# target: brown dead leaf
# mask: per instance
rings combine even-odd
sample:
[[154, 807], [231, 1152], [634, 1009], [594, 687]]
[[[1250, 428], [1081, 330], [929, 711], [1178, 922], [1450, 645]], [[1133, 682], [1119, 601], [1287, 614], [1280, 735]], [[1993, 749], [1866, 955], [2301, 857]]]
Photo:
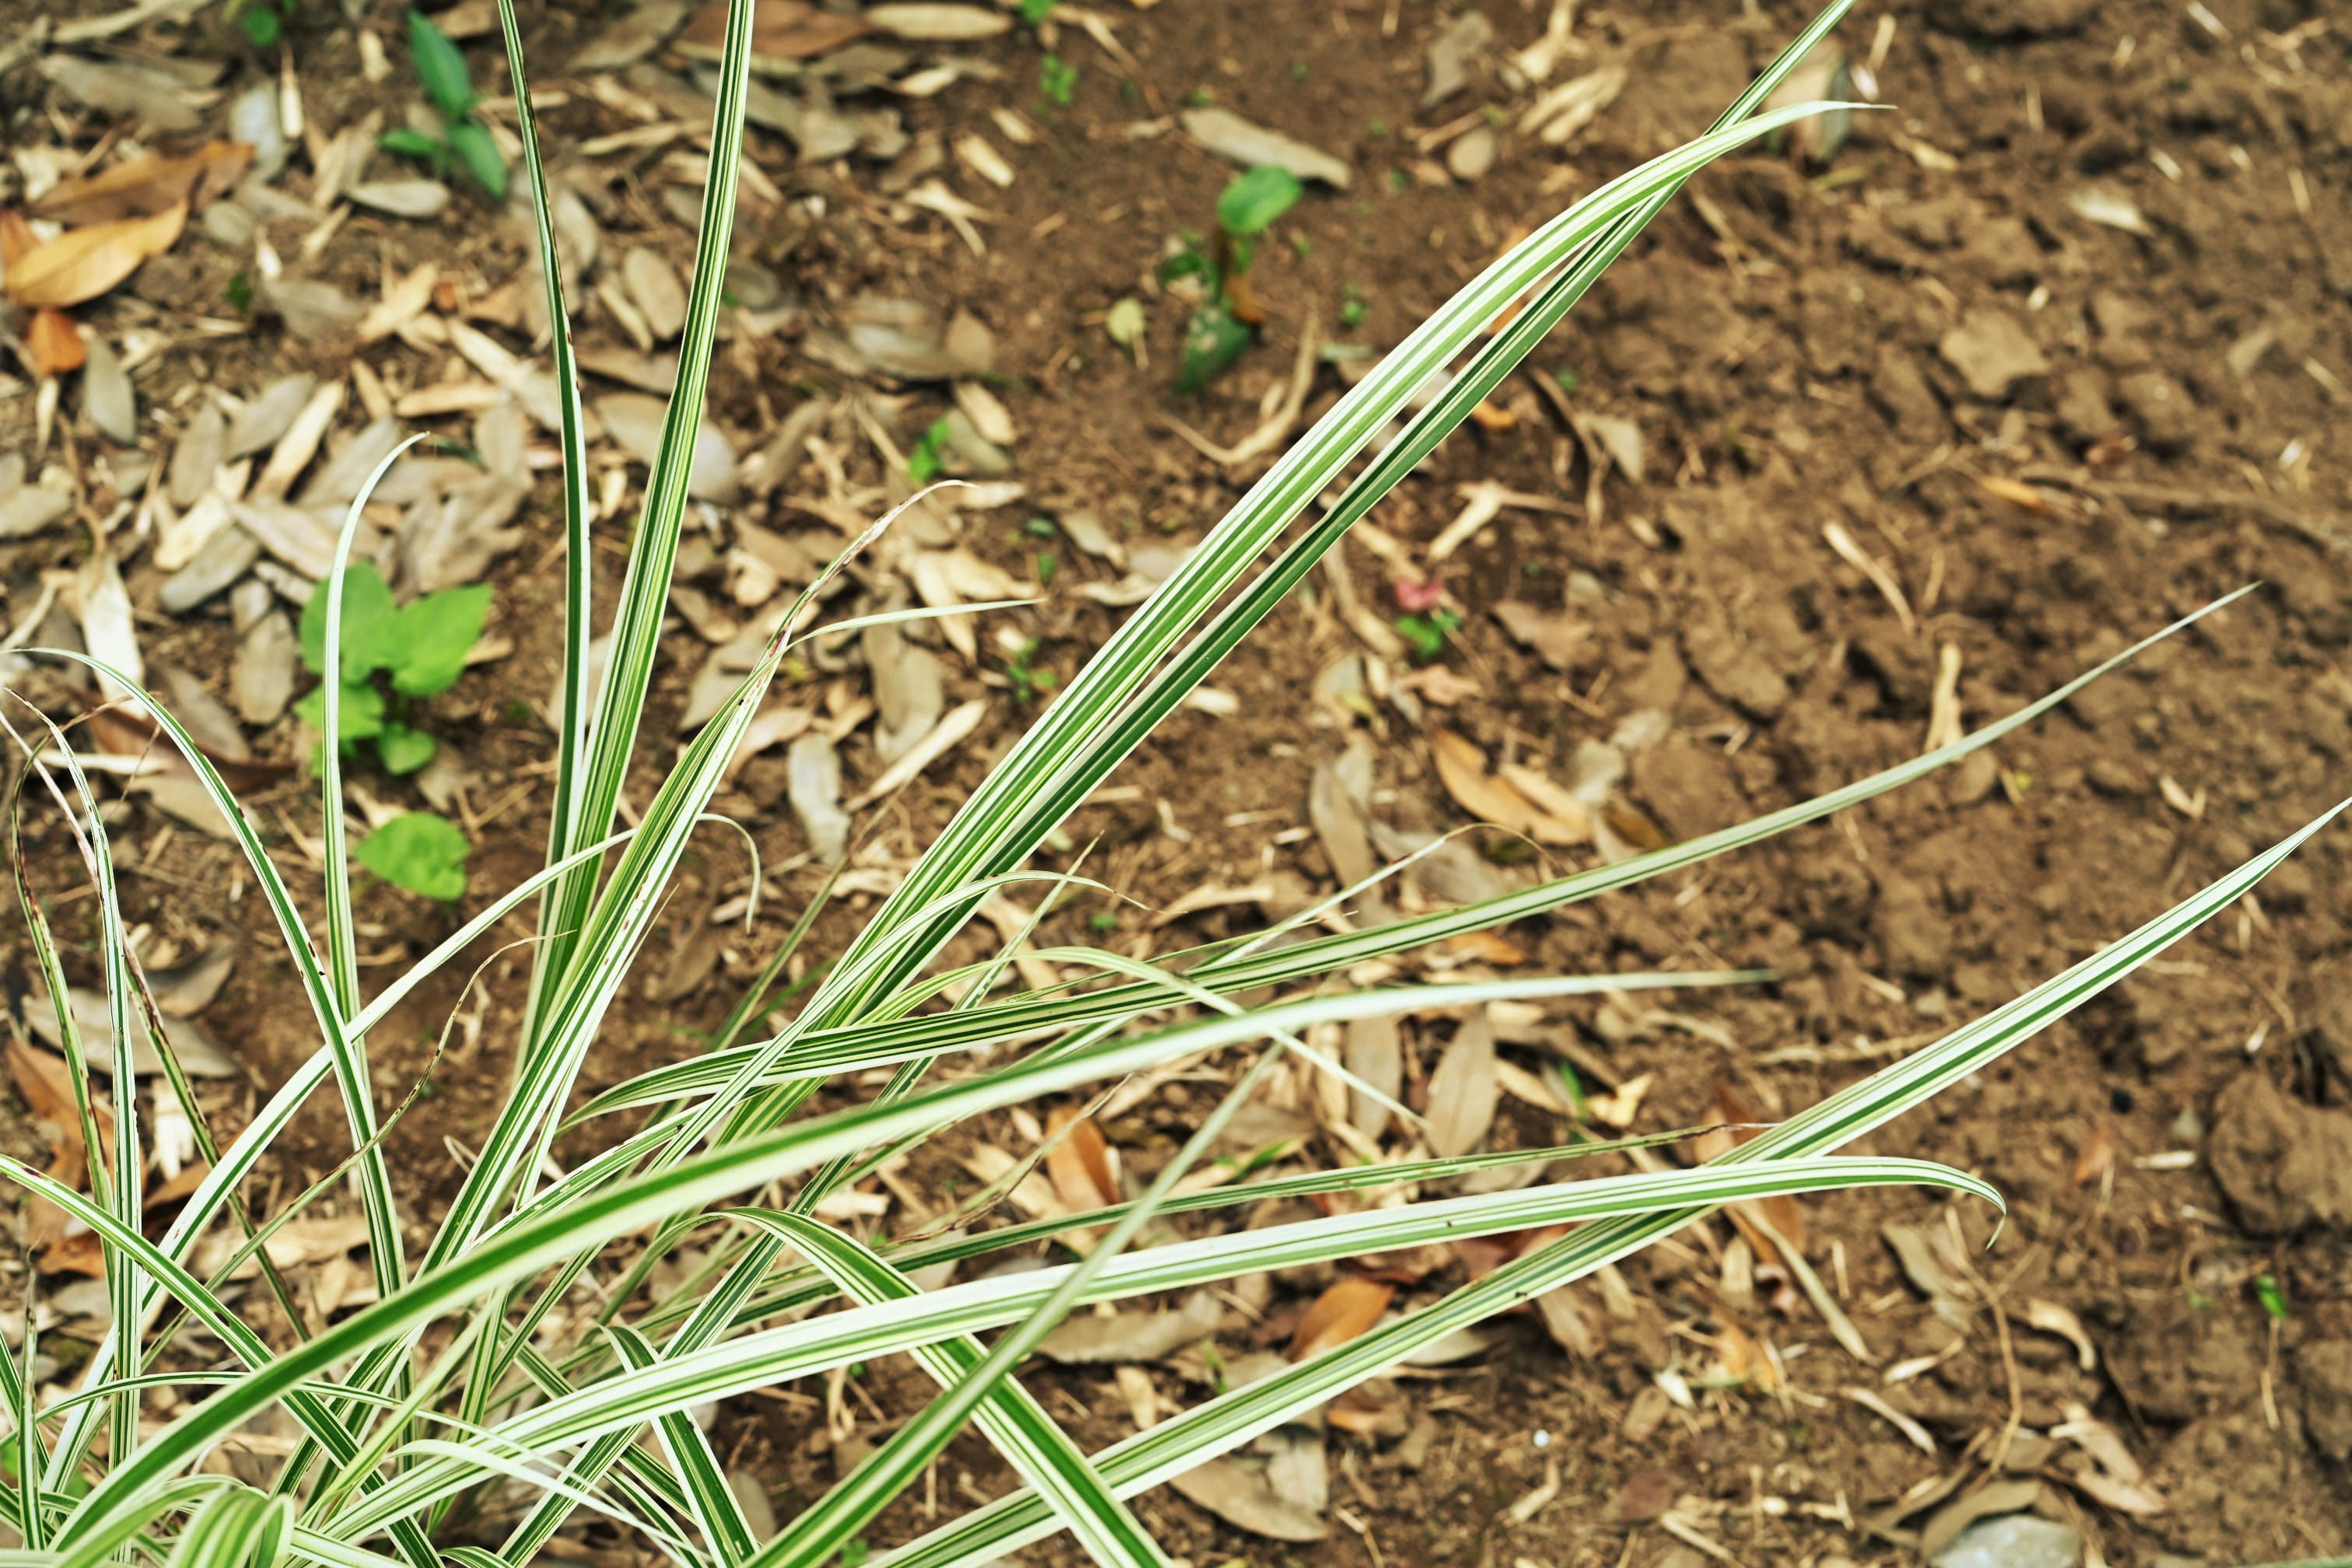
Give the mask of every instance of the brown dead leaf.
[[1046, 1156], [1047, 1172], [1060, 1198], [1073, 1212], [1108, 1206], [1121, 1201], [1121, 1185], [1117, 1173], [1116, 1157], [1092, 1118], [1080, 1118], [1075, 1107], [1058, 1107], [1048, 1119], [1048, 1134], [1063, 1134]]
[[[1799, 1252], [1803, 1251], [1805, 1233], [1802, 1213], [1793, 1196], [1782, 1194], [1769, 1198], [1728, 1205], [1726, 1211], [1759, 1259], [1779, 1265], [1782, 1255], [1772, 1238], [1775, 1233]], [[1727, 1083], [1718, 1079], [1715, 1087], [1715, 1113], [1718, 1121], [1728, 1125], [1711, 1128], [1693, 1141], [1693, 1152], [1700, 1163], [1711, 1161], [1760, 1134], [1763, 1113]]]
[[104, 1244], [96, 1231], [84, 1230], [51, 1242], [40, 1248], [36, 1260], [37, 1271], [46, 1275], [76, 1274], [92, 1278], [102, 1278], [105, 1271]]
[[1490, 930], [1464, 933], [1442, 942], [1439, 947], [1448, 957], [1465, 962], [1484, 963], [1499, 967], [1514, 967], [1525, 962], [1527, 955], [1524, 950]]
[[184, 1165], [177, 1175], [147, 1190], [144, 1195], [146, 1206], [152, 1208], [178, 1201], [191, 1195], [210, 1173], [213, 1167], [208, 1163], [198, 1162]]
[[[866, 34], [872, 28], [863, 20], [820, 8], [803, 0], [755, 0], [751, 55], [756, 64], [798, 61], [828, 53]], [[674, 47], [690, 58], [714, 62], [722, 57], [729, 10], [727, 0], [716, 0], [699, 9], [673, 39]]]
[[26, 334], [26, 346], [37, 375], [45, 378], [53, 377], [79, 368], [87, 360], [87, 346], [69, 318], [56, 309], [45, 308], [36, 311], [29, 320]]
[[70, 230], [29, 250], [6, 269], [5, 290], [17, 303], [29, 307], [76, 305], [101, 296], [127, 279], [148, 258], [169, 249], [184, 230], [189, 205], [181, 201], [150, 216], [100, 224]]
[[1580, 835], [1573, 842], [1583, 843], [1591, 837], [1591, 814], [1583, 800], [1539, 770], [1520, 763], [1507, 763], [1497, 770], [1497, 777], [1528, 803], [1563, 828]]
[[1350, 1275], [1331, 1286], [1312, 1303], [1301, 1318], [1288, 1352], [1295, 1363], [1350, 1342], [1373, 1327], [1387, 1309], [1395, 1292], [1393, 1286]]
[[1318, 1515], [1310, 1514], [1283, 1500], [1270, 1489], [1265, 1473], [1227, 1458], [1220, 1457], [1170, 1479], [1172, 1489], [1228, 1523], [1256, 1535], [1286, 1542], [1308, 1542], [1326, 1539], [1330, 1526]]
[[30, 205], [31, 215], [78, 227], [148, 216], [184, 202], [195, 213], [232, 189], [251, 162], [254, 148], [244, 142], [215, 140], [183, 155], [142, 157], [118, 163], [92, 176], [60, 182]]
[[1428, 1081], [1427, 1137], [1433, 1152], [1448, 1159], [1468, 1152], [1484, 1141], [1493, 1122], [1499, 1099], [1495, 1036], [1483, 1008], [1463, 1021]]
[[1612, 832], [1637, 850], [1649, 851], [1669, 847], [1675, 841], [1666, 831], [1638, 808], [1622, 800], [1613, 798], [1603, 804], [1601, 816]]
[[12, 208], [0, 209], [0, 270], [13, 268], [19, 259], [37, 247], [40, 241], [23, 215]]
[[[88, 1170], [87, 1149], [67, 1062], [61, 1058], [36, 1048], [21, 1040], [10, 1040], [5, 1054], [10, 1075], [34, 1120], [52, 1129], [51, 1159], [47, 1173], [55, 1181], [79, 1189], [84, 1186]], [[31, 1196], [26, 1201], [24, 1240], [28, 1247], [54, 1250], [57, 1243], [66, 1240], [66, 1214], [44, 1197]], [[112, 1122], [108, 1109], [101, 1105], [93, 1107], [103, 1152], [110, 1157], [112, 1148]], [[42, 1266], [50, 1271], [73, 1270], [71, 1264], [49, 1265], [45, 1250]]]
[[1473, 817], [1549, 845], [1572, 845], [1590, 837], [1589, 830], [1550, 816], [1487, 772], [1485, 755], [1475, 744], [1453, 731], [1441, 729], [1432, 732], [1431, 746], [1440, 781], [1459, 806]]

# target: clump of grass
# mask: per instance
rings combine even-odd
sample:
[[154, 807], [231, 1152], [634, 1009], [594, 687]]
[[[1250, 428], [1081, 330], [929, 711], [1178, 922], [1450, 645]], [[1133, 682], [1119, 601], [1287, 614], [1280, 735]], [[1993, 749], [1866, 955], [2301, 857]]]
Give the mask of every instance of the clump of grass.
[[[677, 1563], [807, 1568], [859, 1552], [870, 1523], [968, 1424], [1003, 1452], [1024, 1485], [892, 1554], [895, 1568], [972, 1568], [1065, 1528], [1103, 1565], [1166, 1563], [1126, 1500], [1326, 1401], [1447, 1334], [1601, 1267], [1734, 1200], [1868, 1184], [1919, 1183], [1998, 1200], [1977, 1178], [1919, 1161], [1832, 1156], [2112, 984], [2252, 886], [2321, 825], [2314, 823], [2085, 962], [1700, 1167], [1428, 1201], [1131, 1249], [1153, 1215], [1442, 1177], [1569, 1150], [1422, 1161], [1175, 1193], [1273, 1063], [1315, 1025], [1428, 1008], [1758, 979], [1735, 973], [1612, 973], [1329, 991], [1355, 965], [1568, 906], [1847, 809], [2029, 724], [2117, 660], [1935, 753], [1739, 826], [1469, 906], [1301, 941], [1291, 929], [1195, 952], [1181, 973], [1108, 952], [1074, 954], [1100, 982], [988, 1001], [1010, 953], [942, 975], [930, 966], [992, 891], [1024, 878], [1089, 887], [1024, 869], [1055, 828], [1362, 515], [1496, 387], [1697, 168], [1806, 112], [1757, 109], [1844, 9], [1832, 5], [1702, 139], [1618, 178], [1542, 226], [1410, 335], [1297, 443], [1038, 716], [853, 942], [817, 962], [787, 1024], [756, 1036], [814, 914], [806, 913], [703, 1054], [573, 1104], [583, 1067], [741, 736], [823, 599], [821, 580], [625, 826], [620, 795], [645, 711], [718, 322], [748, 76], [752, 0], [732, 0], [677, 396], [634, 531], [602, 676], [592, 666], [588, 478], [562, 288], [513, 14], [501, 0], [563, 402], [566, 637], [546, 863], [372, 996], [361, 989], [341, 779], [341, 683], [327, 682], [320, 773], [325, 868], [317, 937], [284, 875], [193, 739], [142, 691], [228, 823], [281, 936], [320, 1044], [225, 1147], [189, 1089], [132, 960], [103, 811], [54, 734], [28, 742], [90, 874], [118, 1086], [132, 1083], [131, 1011], [143, 1011], [209, 1173], [158, 1240], [143, 1232], [142, 1131], [127, 1103], [104, 1141], [55, 939], [17, 855], [19, 903], [58, 1012], [89, 1150], [90, 1193], [5, 1157], [0, 1175], [89, 1225], [103, 1241], [114, 1331], [89, 1358], [71, 1398], [43, 1407], [28, 1375], [38, 1335], [0, 1361], [0, 1512], [27, 1564], [525, 1564], [579, 1509], [618, 1519]], [[1071, 1308], [1380, 1249], [1574, 1225], [1450, 1295], [1088, 1455], [1014, 1378], [1024, 1357]], [[1255, 1058], [1138, 1200], [1028, 1226], [868, 1245], [814, 1217], [822, 1199], [891, 1155], [971, 1118], [1220, 1049]], [[501, 1109], [438, 1225], [413, 1255], [390, 1170], [367, 1042], [423, 983], [535, 900], [531, 977]], [[941, 1384], [938, 1398], [762, 1544], [691, 1411], [707, 1401], [905, 1351]], [[349, 1184], [366, 1218], [375, 1302], [322, 1328], [305, 1322], [267, 1266], [288, 1321], [257, 1327], [223, 1303], [217, 1283], [320, 1192]], [[299, 1110], [331, 1083], [352, 1151], [331, 1179], [252, 1223], [252, 1178]], [[1095, 1240], [1075, 1261], [924, 1290], [914, 1273], [1086, 1228]], [[147, 1409], [181, 1323], [201, 1324], [226, 1351], [205, 1392], [158, 1426]], [[206, 1464], [223, 1438], [275, 1410], [299, 1437], [260, 1486]], [[352, 638], [348, 528], [325, 596], [321, 668], [338, 670]], [[1398, 418], [1405, 427], [1287, 544], [1287, 529]], [[210, 1280], [190, 1270], [199, 1241], [236, 1226], [232, 1263]], [[888, 1068], [886, 1088], [815, 1115], [813, 1095]], [[707, 1260], [677, 1285], [658, 1266], [690, 1239]], [[556, 1163], [559, 1131], [603, 1131], [585, 1158]], [[1417, 412], [1410, 399], [1468, 350], [1468, 362]], [[455, 1540], [457, 1520], [502, 1520], [503, 1534]], [[1529, 301], [1493, 337], [1484, 329], [1521, 295]], [[962, 1003], [924, 1007], [950, 981]]]

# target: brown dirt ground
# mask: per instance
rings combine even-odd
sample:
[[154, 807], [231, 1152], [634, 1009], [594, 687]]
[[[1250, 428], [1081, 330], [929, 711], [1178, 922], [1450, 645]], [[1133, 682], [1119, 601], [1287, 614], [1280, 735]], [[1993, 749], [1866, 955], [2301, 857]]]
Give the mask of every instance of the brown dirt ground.
[[[1941, 647], [1958, 649], [1962, 713], [1995, 717], [2160, 624], [2248, 581], [2265, 586], [2001, 748], [2002, 774], [1934, 781], [1769, 846], [1510, 933], [1546, 969], [1770, 964], [1777, 984], [1683, 1001], [1719, 1028], [1602, 1039], [1591, 1009], [1567, 1010], [1620, 1079], [1654, 1071], [1644, 1127], [1707, 1120], [1723, 1084], [1769, 1113], [1811, 1103], [1882, 1054], [2051, 974], [2339, 798], [2352, 749], [2347, 479], [2339, 428], [2352, 363], [2352, 47], [2308, 0], [2210, 0], [2222, 39], [2167, 2], [1904, 1], [1879, 79], [1893, 114], [1864, 118], [1827, 177], [1760, 152], [1714, 170], [1635, 247], [1534, 363], [1577, 377], [1573, 404], [1639, 422], [1647, 478], [1610, 479], [1599, 520], [1507, 512], [1458, 555], [1447, 585], [1472, 612], [1446, 661], [1477, 687], [1444, 721], [1554, 763], [1638, 707], [1666, 708], [1675, 732], [1636, 762], [1634, 797], [1677, 838], [1796, 800], [1919, 751]], [[1962, 1164], [2010, 1194], [2011, 1223], [1979, 1264], [2010, 1317], [1957, 1340], [1905, 1281], [1880, 1225], [1941, 1223], [1929, 1199], [1898, 1192], [1809, 1203], [1810, 1249], [1882, 1361], [1940, 1358], [1882, 1394], [1934, 1438], [1931, 1457], [1840, 1390], [1879, 1384], [1804, 1309], [1725, 1300], [1715, 1273], [1727, 1229], [1627, 1264], [1633, 1314], [1597, 1313], [1604, 1348], [1572, 1359], [1523, 1317], [1486, 1357], [1403, 1385], [1415, 1435], [1329, 1439], [1345, 1529], [1295, 1548], [1239, 1535], [1165, 1490], [1141, 1503], [1170, 1551], [1201, 1563], [1692, 1564], [1694, 1550], [1654, 1525], [1655, 1498], [1695, 1494], [1706, 1529], [1740, 1563], [1916, 1562], [1903, 1537], [1856, 1526], [1923, 1480], [1977, 1471], [2007, 1423], [2043, 1432], [2078, 1405], [2120, 1430], [2169, 1509], [2142, 1518], [2097, 1504], [2030, 1436], [2009, 1458], [2116, 1564], [2352, 1552], [2352, 1203], [2338, 1201], [2352, 1071], [2346, 848], [2337, 832], [2148, 972], [1868, 1144]], [[1475, 185], [1415, 182], [1415, 118], [1432, 5], [1322, 5], [1182, 0], [1115, 16], [1144, 89], [1066, 28], [1083, 79], [992, 206], [985, 258], [940, 226], [884, 226], [841, 169], [795, 170], [772, 138], [752, 142], [779, 184], [830, 199], [803, 236], [751, 212], [742, 235], [815, 309], [861, 289], [966, 306], [993, 328], [1021, 476], [1048, 515], [1085, 508], [1132, 535], [1197, 539], [1256, 470], [1225, 471], [1163, 428], [1179, 311], [1156, 305], [1147, 375], [1103, 342], [1097, 313], [1139, 291], [1171, 234], [1204, 225], [1227, 171], [1175, 137], [1133, 139], [1129, 124], [1198, 91], [1345, 156], [1355, 190], [1309, 195], [1257, 269], [1269, 340], [1182, 418], [1232, 441], [1287, 369], [1298, 329], [1357, 288], [1370, 314], [1340, 341], [1384, 348], [1517, 232], [1615, 170], [1696, 132], [1801, 18], [1798, 7], [1678, 1], [1587, 7], [1578, 36], [1634, 68], [1634, 85], [1566, 154], [1518, 142]], [[1330, 870], [1303, 825], [1308, 776], [1345, 739], [1309, 699], [1308, 676], [1357, 645], [1321, 596], [1285, 608], [1217, 678], [1238, 714], [1180, 713], [1116, 781], [1169, 803], [1191, 840], [1167, 837], [1146, 804], [1100, 813], [1109, 879], [1150, 901], [1275, 870], [1327, 888]], [[512, 714], [547, 691], [555, 592], [544, 491], [525, 547], [500, 570], [497, 624], [517, 650], [446, 699], [436, 718], [484, 780], [534, 779], [545, 731]], [[1524, 380], [1503, 395], [1515, 426], [1458, 435], [1375, 518], [1409, 544], [1433, 537], [1472, 479], [1583, 500], [1584, 459]], [[429, 1221], [450, 1176], [443, 1140], [478, 1138], [502, 1082], [497, 1045], [520, 986], [513, 957], [493, 963], [484, 1044], [441, 1064], [431, 1101], [394, 1139]], [[614, 1082], [717, 1020], [790, 919], [790, 896], [678, 1003], [629, 995], [589, 1080]], [[219, 902], [226, 851], [137, 813], [131, 913], [188, 939], [251, 923]], [[268, 1083], [310, 1047], [285, 964], [258, 939], [206, 1020]], [[869, 828], [890, 858], [908, 859], [1024, 721], [992, 655], [949, 699], [997, 689], [992, 724]], [[793, 1394], [730, 1412], [726, 1434], [790, 1508], [835, 1473], [814, 1402]], [[1654, 1372], [1701, 1368], [1727, 1324], [1776, 1346], [1790, 1388], [1716, 1387], [1636, 1438], [1622, 1429]], [[721, 357], [715, 408], [736, 432], [834, 383], [786, 334]], [[971, 48], [1006, 75], [906, 105], [909, 127], [956, 132], [1031, 96], [1038, 45], [1018, 34]], [[1972, 394], [1938, 343], [1987, 312], [2013, 323], [2047, 361], [2007, 399]], [[1547, 670], [1483, 612], [1507, 598], [1574, 610], [1594, 632], [1580, 668]], [[1393, 721], [1379, 734], [1380, 782], [1402, 816], [1454, 824], [1422, 737]], [[1066, 677], [1117, 618], [1067, 591], [1011, 619]], [[537, 863], [546, 789], [534, 783], [484, 827], [475, 885], [499, 885]], [[1045, 1377], [1049, 1404], [1091, 1447], [1132, 1429], [1107, 1376]], [[360, 218], [332, 274], [371, 287], [379, 263], [432, 254], [434, 230]], [[775, 860], [801, 852], [774, 762], [723, 799]], [[326, 355], [264, 331], [188, 367], [236, 386]], [[386, 964], [416, 953], [443, 917], [379, 889], [362, 910]], [[1181, 1087], [1112, 1130], [1139, 1168], [1207, 1101]], [[383, 1039], [394, 1093], [457, 996], [453, 978]], [[676, 900], [691, 911], [743, 886], [740, 847], [714, 833]], [[447, 258], [495, 284], [514, 271], [512, 241], [444, 219]], [[155, 619], [148, 655], [218, 668], [226, 626]], [[1901, 580], [1916, 630], [1822, 537], [1836, 521]], [[1282, 1280], [1262, 1323], [1233, 1319], [1232, 1347], [1283, 1343], [1312, 1282]], [[2067, 197], [2095, 181], [2139, 205], [2147, 236], [2086, 225]], [[942, 1467], [944, 1500], [993, 1493], [1003, 1471], [970, 1439]], [[2069, 1309], [2098, 1351], [2095, 1371], [2025, 1319], [2036, 1300]], [[885, 1418], [910, 1411], [920, 1379], [887, 1364], [861, 1382]], [[1359, 595], [1385, 607], [1388, 571], [1357, 545], [1344, 556]], [[1486, 12], [1510, 47], [1540, 31], [1540, 11], [1498, 0]], [[1034, 542], [1004, 526], [972, 542], [1024, 576]], [[338, 1152], [338, 1122], [314, 1120], [284, 1173]], [[577, 97], [549, 121], [558, 142], [611, 127]], [[309, 809], [290, 781], [257, 797], [274, 833]], [[11, 591], [72, 545], [9, 546]], [[301, 32], [307, 72], [347, 66], [340, 35]], [[1979, 479], [2042, 477], [2041, 509], [2012, 505]], [[1557, 1498], [1523, 1523], [1507, 1513], [1557, 1463]], [[663, 671], [657, 737], [700, 653]], [[1548, 1142], [1544, 1119], [1517, 1104], [1499, 1137]], [[2252, 1281], [2274, 1278], [2290, 1314], [2273, 1322]], [[1108, 569], [1063, 550], [1064, 584]], [[916, 431], [944, 405], [922, 392], [904, 419]], [[690, 931], [657, 931], [648, 975]], [[1847, 27], [1866, 53], [1877, 7]]]

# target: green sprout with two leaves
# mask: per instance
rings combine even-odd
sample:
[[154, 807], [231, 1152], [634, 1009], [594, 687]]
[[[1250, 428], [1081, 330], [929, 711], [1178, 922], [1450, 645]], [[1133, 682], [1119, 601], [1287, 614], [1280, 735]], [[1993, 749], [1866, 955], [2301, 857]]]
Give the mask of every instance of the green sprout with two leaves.
[[[415, 703], [454, 687], [486, 623], [491, 592], [488, 584], [467, 585], [429, 594], [400, 606], [376, 567], [364, 562], [351, 565], [344, 579], [337, 724], [344, 756], [354, 754], [360, 742], [372, 742], [381, 765], [392, 775], [413, 774], [431, 761], [439, 745], [432, 735], [412, 725]], [[388, 881], [421, 895], [446, 900], [462, 896], [465, 887], [464, 859], [470, 847], [459, 828], [433, 813], [415, 813], [392, 819], [356, 848], [361, 863]], [[325, 642], [328, 595], [314, 593], [300, 619], [299, 640], [304, 666], [314, 674], [326, 677]], [[323, 680], [297, 704], [296, 714], [316, 732], [326, 732], [327, 684]]]
[[411, 7], [407, 14], [411, 58], [425, 97], [441, 118], [445, 130], [439, 137], [414, 127], [401, 127], [383, 132], [380, 143], [389, 151], [425, 162], [437, 176], [445, 175], [453, 163], [459, 165], [494, 199], [504, 200], [509, 181], [506, 159], [475, 110], [479, 100], [462, 52], [444, 32], [421, 12]]
[[1209, 250], [1191, 242], [1163, 263], [1160, 276], [1163, 285], [1187, 278], [1200, 278], [1206, 294], [1189, 318], [1180, 354], [1176, 388], [1180, 395], [1192, 395], [1233, 364], [1254, 340], [1265, 317], [1249, 287], [1248, 275], [1259, 237], [1301, 197], [1303, 188], [1296, 175], [1277, 166], [1261, 165], [1235, 178], [1225, 187], [1217, 203], [1217, 228]]

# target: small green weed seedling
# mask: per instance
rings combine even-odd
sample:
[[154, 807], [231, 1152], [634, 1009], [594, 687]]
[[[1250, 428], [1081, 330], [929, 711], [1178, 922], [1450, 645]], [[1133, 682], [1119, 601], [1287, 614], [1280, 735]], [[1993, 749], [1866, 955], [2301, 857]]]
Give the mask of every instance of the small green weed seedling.
[[240, 31], [249, 44], [257, 49], [267, 49], [276, 45], [282, 37], [286, 25], [292, 17], [297, 7], [297, 0], [248, 0], [237, 10], [237, 21]]
[[1276, 166], [1264, 165], [1238, 176], [1226, 186], [1217, 204], [1218, 226], [1210, 252], [1190, 243], [1162, 264], [1161, 281], [1168, 284], [1188, 277], [1201, 279], [1206, 294], [1189, 319], [1180, 357], [1176, 391], [1190, 396], [1228, 368], [1250, 344], [1264, 316], [1247, 284], [1257, 239], [1298, 200], [1303, 191], [1297, 177]]
[[412, 8], [407, 14], [412, 60], [426, 98], [443, 121], [445, 131], [439, 138], [414, 127], [399, 127], [383, 133], [381, 143], [386, 150], [425, 161], [437, 175], [445, 175], [453, 162], [460, 165], [492, 198], [503, 200], [508, 189], [508, 171], [504, 156], [474, 110], [478, 100], [463, 55], [455, 43], [421, 12]]
[[[402, 607], [372, 563], [352, 564], [344, 579], [338, 724], [342, 754], [352, 755], [361, 741], [373, 741], [379, 763], [391, 773], [404, 776], [425, 767], [438, 748], [434, 737], [410, 724], [415, 701], [440, 694], [455, 684], [486, 622], [491, 590], [484, 584], [431, 593]], [[431, 814], [417, 814], [388, 823], [357, 850], [363, 864], [386, 879], [425, 896], [448, 900], [463, 894], [466, 841], [457, 827]], [[322, 589], [306, 605], [299, 630], [305, 668], [323, 678], [328, 674], [324, 651], [327, 595]], [[297, 715], [316, 732], [327, 731], [325, 679], [297, 705]]]

